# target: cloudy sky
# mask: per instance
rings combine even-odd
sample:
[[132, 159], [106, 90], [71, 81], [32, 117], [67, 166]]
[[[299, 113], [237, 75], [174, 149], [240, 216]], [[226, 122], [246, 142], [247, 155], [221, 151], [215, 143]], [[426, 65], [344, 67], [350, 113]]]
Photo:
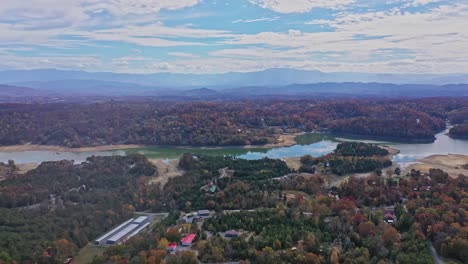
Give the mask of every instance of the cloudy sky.
[[172, 72], [197, 73], [247, 72], [273, 68], [290, 68], [319, 70], [329, 72], [442, 73], [468, 73], [468, 0], [377, 0], [371, 1], [349, 0], [113, 0], [0, 0], [0, 69], [26, 69], [49, 68], [139, 73]]

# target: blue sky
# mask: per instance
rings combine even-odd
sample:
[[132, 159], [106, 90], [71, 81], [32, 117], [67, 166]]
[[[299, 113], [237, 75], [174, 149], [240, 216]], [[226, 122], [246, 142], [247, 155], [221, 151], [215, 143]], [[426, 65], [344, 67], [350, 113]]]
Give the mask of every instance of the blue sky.
[[193, 73], [212, 73], [256, 71], [271, 68], [291, 68], [339, 72], [426, 73], [468, 73], [468, 0], [377, 0], [371, 1], [347, 0], [100, 0], [2, 0], [0, 8], [0, 69], [26, 69], [47, 68], [138, 73], [174, 72]]

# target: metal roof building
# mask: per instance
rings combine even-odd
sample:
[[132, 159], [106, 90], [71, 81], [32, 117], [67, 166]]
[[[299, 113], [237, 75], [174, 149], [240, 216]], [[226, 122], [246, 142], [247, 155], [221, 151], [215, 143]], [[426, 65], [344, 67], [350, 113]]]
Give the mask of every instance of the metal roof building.
[[198, 212], [198, 216], [208, 216], [210, 215], [210, 211], [208, 210], [199, 210]]
[[149, 218], [146, 216], [141, 216], [139, 217], [133, 221], [133, 223], [138, 224], [140, 224], [147, 220]]
[[132, 219], [129, 220], [116, 227], [102, 236], [95, 240], [95, 243], [98, 244], [102, 243], [105, 239], [106, 238], [112, 235], [117, 232], [122, 228], [134, 220]]
[[132, 223], [123, 229], [118, 232], [118, 233], [114, 235], [110, 238], [107, 241], [108, 244], [114, 244], [118, 242], [127, 235], [134, 230], [139, 226], [138, 224], [134, 224]]
[[136, 235], [140, 232], [145, 228], [151, 224], [149, 223], [147, 223], [137, 229], [127, 237], [129, 239]]

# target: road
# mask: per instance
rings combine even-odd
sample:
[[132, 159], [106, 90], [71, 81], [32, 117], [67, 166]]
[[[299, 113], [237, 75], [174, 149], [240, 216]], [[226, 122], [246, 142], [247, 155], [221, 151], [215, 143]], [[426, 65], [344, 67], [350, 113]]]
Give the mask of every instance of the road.
[[442, 260], [433, 246], [432, 243], [429, 243], [430, 250], [433, 257], [434, 261], [435, 264], [444, 264], [444, 261]]

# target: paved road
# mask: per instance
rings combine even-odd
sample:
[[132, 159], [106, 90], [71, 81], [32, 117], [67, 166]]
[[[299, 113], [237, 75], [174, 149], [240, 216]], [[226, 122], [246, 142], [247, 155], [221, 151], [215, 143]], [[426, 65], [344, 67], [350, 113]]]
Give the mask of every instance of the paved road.
[[444, 264], [444, 261], [442, 260], [433, 246], [432, 243], [429, 243], [430, 250], [433, 257], [434, 261], [435, 264]]

